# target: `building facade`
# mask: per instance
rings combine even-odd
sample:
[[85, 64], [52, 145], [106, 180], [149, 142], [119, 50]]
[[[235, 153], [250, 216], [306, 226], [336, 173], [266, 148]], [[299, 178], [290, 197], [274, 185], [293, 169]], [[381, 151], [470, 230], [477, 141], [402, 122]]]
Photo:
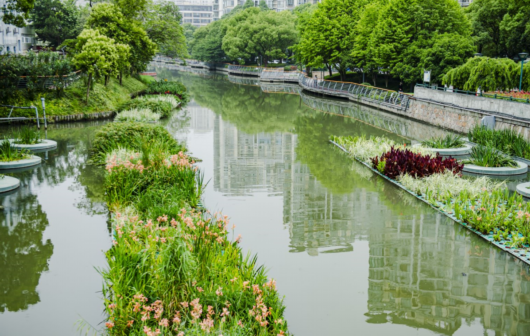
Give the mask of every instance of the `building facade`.
[[[17, 27], [13, 25], [5, 24], [1, 18], [3, 15], [3, 10], [0, 10], [0, 54], [4, 54], [8, 53], [13, 54], [19, 54], [27, 52], [35, 43], [35, 36], [34, 32], [32, 28], [28, 26], [21, 28]], [[6, 8], [6, 0], [0, 0], [0, 8], [2, 9]]]
[[177, 0], [176, 3], [182, 15], [182, 23], [188, 23], [194, 26], [199, 27], [204, 26], [212, 22], [214, 17], [214, 12], [213, 8], [214, 4], [212, 0], [188, 0], [184, 1], [180, 0]]

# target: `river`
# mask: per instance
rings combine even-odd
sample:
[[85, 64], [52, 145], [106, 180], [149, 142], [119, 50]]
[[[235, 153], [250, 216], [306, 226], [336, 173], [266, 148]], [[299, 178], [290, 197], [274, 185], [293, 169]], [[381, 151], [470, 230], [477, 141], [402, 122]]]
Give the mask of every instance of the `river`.
[[[166, 126], [175, 137], [186, 143], [192, 155], [201, 159], [199, 165], [209, 183], [203, 198], [206, 208], [229, 215], [245, 251], [256, 255], [277, 283], [280, 294], [285, 297], [286, 315], [290, 331], [296, 335], [530, 335], [530, 271], [527, 266], [483, 241], [424, 204], [374, 175], [367, 169], [347, 158], [326, 142], [330, 135], [383, 135], [401, 141], [426, 138], [444, 131], [340, 100], [325, 99], [302, 93], [293, 85], [257, 85], [256, 80], [201, 72], [194, 74], [161, 70], [158, 77], [183, 80], [194, 99], [185, 109], [166, 122]], [[102, 201], [102, 170], [86, 164], [91, 138], [101, 123], [61, 125], [48, 131], [48, 138], [60, 141], [58, 151], [48, 153], [48, 161], [40, 168], [14, 174], [25, 186], [14, 193], [0, 197], [4, 209], [0, 214], [1, 273], [0, 278], [0, 335], [74, 335], [77, 320], [101, 329], [104, 318], [100, 292], [102, 281], [95, 268], [105, 267], [104, 252], [110, 245], [107, 211]]]

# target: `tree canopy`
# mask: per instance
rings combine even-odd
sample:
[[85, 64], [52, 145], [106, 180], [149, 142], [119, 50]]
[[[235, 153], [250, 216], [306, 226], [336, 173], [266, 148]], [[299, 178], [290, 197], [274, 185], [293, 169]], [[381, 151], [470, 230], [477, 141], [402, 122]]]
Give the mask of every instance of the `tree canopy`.
[[78, 24], [79, 16], [79, 10], [76, 4], [75, 0], [69, 0], [65, 2], [58, 0], [36, 0], [35, 5], [31, 13], [32, 25], [38, 38], [43, 41], [48, 42], [51, 47], [57, 47], [63, 43], [66, 39], [75, 39], [80, 32], [80, 28]]
[[144, 18], [144, 27], [150, 39], [157, 44], [160, 53], [169, 57], [188, 57], [186, 39], [183, 28], [180, 24], [182, 17], [176, 4], [169, 1], [164, 1], [151, 4]]
[[34, 6], [36, 0], [6, 0], [4, 9], [2, 7], [3, 14], [2, 19], [4, 23], [8, 24], [12, 24], [18, 27], [22, 27], [26, 26], [26, 20], [30, 17], [30, 12]]

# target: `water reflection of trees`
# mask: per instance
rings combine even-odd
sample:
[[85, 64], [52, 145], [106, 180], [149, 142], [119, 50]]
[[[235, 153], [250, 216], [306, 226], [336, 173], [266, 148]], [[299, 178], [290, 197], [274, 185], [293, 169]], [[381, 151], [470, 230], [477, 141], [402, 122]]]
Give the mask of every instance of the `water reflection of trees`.
[[0, 312], [24, 310], [40, 301], [39, 295], [36, 289], [42, 273], [48, 270], [48, 261], [53, 253], [53, 243], [49, 240], [43, 243], [43, 233], [48, 225], [48, 219], [37, 199], [25, 186], [14, 193], [1, 199], [4, 210], [0, 212]]

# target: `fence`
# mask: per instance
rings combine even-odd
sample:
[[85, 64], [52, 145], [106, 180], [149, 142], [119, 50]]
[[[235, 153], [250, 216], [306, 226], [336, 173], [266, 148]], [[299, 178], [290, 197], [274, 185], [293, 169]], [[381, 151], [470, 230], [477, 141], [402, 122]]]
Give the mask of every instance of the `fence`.
[[228, 68], [229, 73], [245, 74], [250, 75], [259, 75], [263, 70], [264, 69], [256, 66], [251, 66], [233, 65], [229, 65]]
[[299, 83], [303, 88], [309, 91], [336, 96], [347, 98], [362, 98], [381, 105], [385, 105], [401, 109], [407, 109], [410, 96], [406, 94], [379, 88], [367, 86], [359, 84], [343, 82], [324, 80], [309, 78], [300, 73]]
[[262, 80], [277, 81], [294, 82], [298, 82], [299, 78], [299, 73], [296, 71], [289, 72], [274, 70], [265, 70], [261, 72], [260, 79]]
[[8, 81], [12, 83], [18, 89], [26, 89], [30, 87], [34, 89], [39, 89], [43, 90], [48, 89], [54, 89], [58, 87], [66, 88], [73, 84], [76, 81], [82, 77], [81, 72], [77, 71], [68, 75], [62, 76], [21, 76], [13, 79], [9, 78]]
[[[488, 93], [472, 91], [461, 90], [452, 88], [444, 87], [439, 87], [436, 85], [420, 84], [416, 84], [417, 87], [422, 87], [438, 91], [445, 91], [443, 92], [462, 94], [466, 95], [483, 97], [487, 98], [504, 100], [509, 101], [521, 103], [530, 104], [530, 98], [522, 98], [515, 98], [511, 96], [507, 96], [500, 93]], [[530, 97], [530, 93], [529, 92], [528, 96]]]

